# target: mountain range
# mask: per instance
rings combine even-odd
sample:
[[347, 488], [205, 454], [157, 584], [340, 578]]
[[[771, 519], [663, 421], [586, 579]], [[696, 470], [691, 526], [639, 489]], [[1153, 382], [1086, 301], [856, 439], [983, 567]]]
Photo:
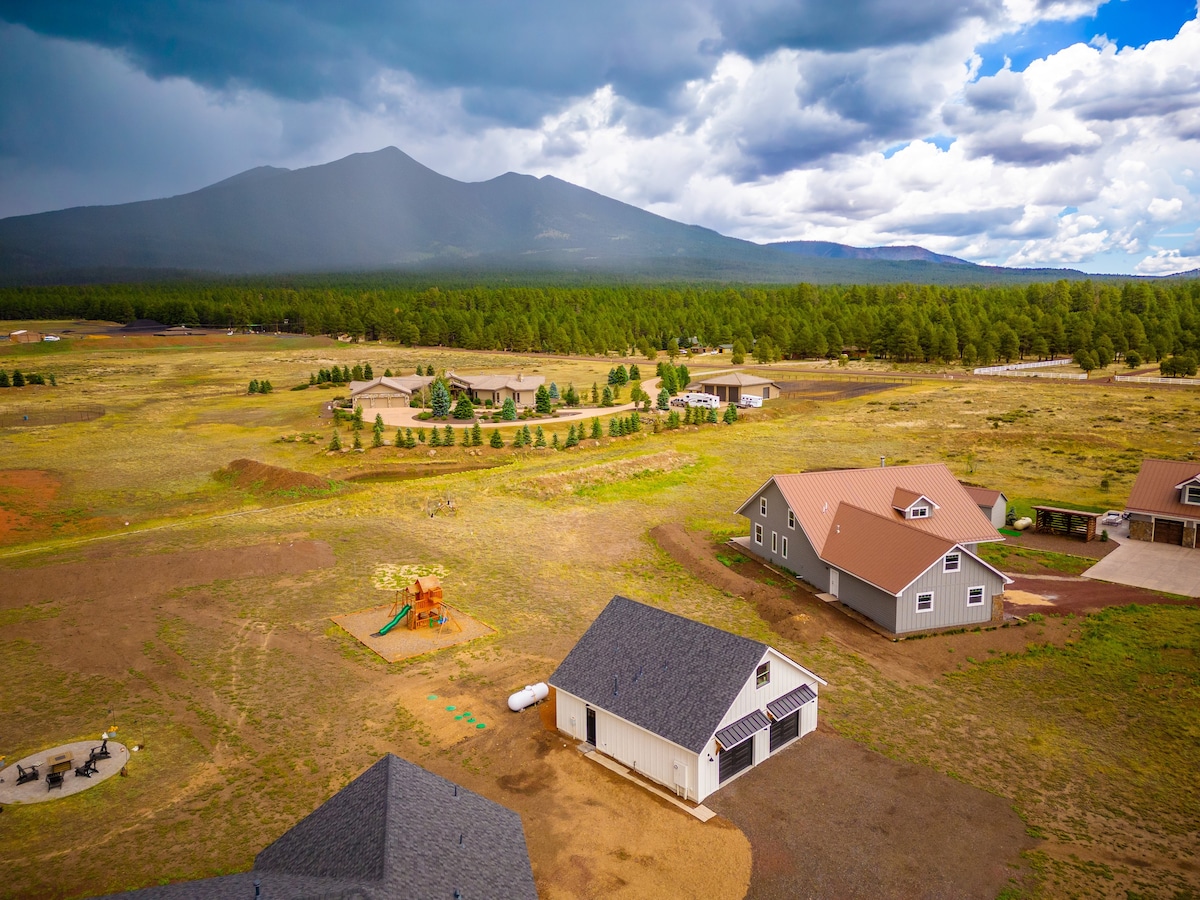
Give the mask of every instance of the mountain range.
[[654, 278], [834, 282], [976, 282], [1087, 277], [1064, 269], [1012, 270], [978, 266], [916, 247], [855, 248], [833, 243], [797, 241], [763, 245], [728, 237], [706, 228], [679, 223], [558, 179], [510, 173], [479, 183], [464, 183], [434, 172], [393, 147], [303, 169], [255, 168], [189, 194], [112, 206], [82, 207], [0, 220], [0, 280], [8, 284], [52, 281], [125, 280], [178, 276], [370, 271], [616, 273]]

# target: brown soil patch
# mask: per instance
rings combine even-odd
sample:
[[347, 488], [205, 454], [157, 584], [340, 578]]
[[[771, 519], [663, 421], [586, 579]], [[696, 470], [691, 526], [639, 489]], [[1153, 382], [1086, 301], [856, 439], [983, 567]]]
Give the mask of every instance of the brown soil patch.
[[[749, 896], [762, 900], [804, 897], [869, 898], [943, 898], [947, 900], [994, 899], [1016, 873], [1020, 852], [1036, 846], [1008, 801], [923, 767], [890, 759], [821, 729], [739, 778], [708, 799], [707, 805], [736, 824], [748, 836], [754, 851]], [[803, 797], [798, 804], [795, 790], [780, 790], [780, 784], [797, 788]]]
[[813, 380], [783, 381], [778, 382], [783, 399], [841, 400], [890, 390], [900, 386], [899, 384], [876, 381], [864, 381], [854, 382], [829, 379], [811, 379]]
[[[894, 641], [877, 633], [841, 610], [840, 604], [823, 602], [808, 586], [745, 555], [740, 548], [715, 543], [706, 535], [688, 531], [680, 524], [658, 526], [650, 532], [660, 546], [689, 571], [718, 588], [753, 603], [761, 618], [785, 639], [812, 645], [826, 636], [840, 646], [861, 656], [887, 677], [906, 684], [928, 684], [945, 674], [959, 670], [967, 657], [984, 658], [991, 654], [1023, 652], [1030, 643], [1063, 643], [1068, 637], [1069, 627], [1057, 621], [1045, 623], [1035, 632], [1014, 622], [1010, 626], [976, 631], [945, 633]], [[729, 558], [739, 553], [747, 560], [728, 568], [716, 559], [718, 553]]]
[[247, 547], [135, 557], [101, 558], [31, 569], [0, 569], [5, 589], [0, 595], [0, 611], [54, 603], [59, 615], [48, 623], [30, 615], [0, 629], [4, 640], [27, 639], [43, 648], [46, 656], [69, 671], [102, 675], [124, 675], [130, 668], [152, 672], [159, 662], [146, 658], [143, 647], [158, 631], [157, 613], [168, 612], [203, 622], [215, 615], [208, 602], [169, 603], [166, 595], [175, 590], [207, 584], [213, 581], [301, 573], [334, 565], [333, 552], [325, 542], [293, 541]]
[[266, 464], [248, 459], [237, 459], [224, 468], [215, 473], [216, 478], [229, 481], [236, 487], [256, 493], [269, 493], [300, 490], [328, 490], [333, 484], [328, 480], [312, 474], [299, 472]]
[[1005, 534], [1006, 544], [1013, 546], [1058, 553], [1097, 560], [1109, 554], [1119, 546], [1118, 542], [1097, 540], [1087, 542], [1059, 535], [1039, 534], [1027, 529], [1017, 537]]
[[61, 480], [51, 473], [42, 470], [24, 469], [0, 470], [0, 545], [33, 540], [50, 532], [50, 523], [41, 515], [47, 512], [61, 489]]
[[[1021, 574], [1015, 576], [1005, 596], [1005, 610], [1023, 616], [1033, 612], [1048, 614], [1087, 613], [1111, 606], [1121, 606], [1131, 604], [1168, 604], [1200, 606], [1200, 598], [1187, 599], [1170, 597], [1147, 589], [1072, 576], [1054, 575]], [[1040, 602], [1028, 602], [1028, 595], [1040, 598]]]

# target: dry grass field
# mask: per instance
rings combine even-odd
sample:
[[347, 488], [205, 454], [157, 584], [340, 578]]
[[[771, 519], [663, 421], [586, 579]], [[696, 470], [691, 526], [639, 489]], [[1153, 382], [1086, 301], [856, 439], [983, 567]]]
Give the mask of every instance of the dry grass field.
[[[759, 607], [675, 562], [649, 534], [658, 525], [680, 524], [720, 540], [746, 531], [733, 509], [773, 472], [941, 460], [966, 481], [1000, 488], [1020, 503], [1044, 499], [1119, 509], [1144, 456], [1193, 453], [1200, 392], [1170, 388], [971, 379], [921, 381], [859, 396], [781, 401], [727, 425], [590, 441], [569, 451], [454, 448], [325, 452], [334, 425], [319, 410], [338, 390], [288, 390], [319, 368], [370, 361], [377, 373], [428, 364], [465, 371], [521, 370], [590, 389], [615, 363], [337, 343], [308, 337], [82, 338], [53, 345], [0, 346], [0, 367], [55, 374], [58, 386], [0, 390], [0, 412], [88, 403], [107, 410], [93, 421], [0, 430], [0, 722], [0, 751], [10, 760], [117, 725], [122, 741], [146, 744], [123, 777], [55, 803], [6, 808], [0, 818], [0, 896], [67, 898], [247, 868], [258, 851], [389, 749], [521, 813], [542, 897], [744, 897], [751, 884], [752, 844], [724, 818], [703, 825], [615, 778], [543, 728], [536, 713], [508, 713], [507, 693], [549, 674], [612, 594], [625, 594], [773, 644], [830, 681], [821, 698], [823, 721], [844, 737], [1005, 798], [1037, 844], [1014, 860], [1004, 897], [1185, 897], [1200, 894], [1200, 609], [1183, 606], [1123, 608], [1084, 618], [1055, 618], [987, 635], [946, 635], [898, 644], [864, 638], [856, 645], [801, 631], [777, 632]], [[380, 564], [442, 565], [448, 601], [496, 634], [404, 662], [386, 664], [334, 625], [329, 617], [389, 602], [372, 581]], [[271, 489], [213, 474], [244, 458], [333, 481], [331, 486]], [[273, 395], [246, 395], [250, 379], [271, 379]], [[451, 497], [458, 515], [428, 515], [431, 503]], [[770, 371], [803, 382], [812, 372], [785, 364]], [[471, 710], [484, 730], [456, 719], [446, 706]]]

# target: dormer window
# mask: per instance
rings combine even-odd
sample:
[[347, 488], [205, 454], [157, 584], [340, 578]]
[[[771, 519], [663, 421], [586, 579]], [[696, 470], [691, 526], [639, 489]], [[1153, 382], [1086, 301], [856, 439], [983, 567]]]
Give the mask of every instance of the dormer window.
[[908, 519], [919, 519], [929, 517], [930, 511], [928, 506], [912, 506], [909, 511]]
[[1184, 485], [1182, 496], [1182, 502], [1191, 505], [1200, 505], [1200, 484], [1194, 483]]

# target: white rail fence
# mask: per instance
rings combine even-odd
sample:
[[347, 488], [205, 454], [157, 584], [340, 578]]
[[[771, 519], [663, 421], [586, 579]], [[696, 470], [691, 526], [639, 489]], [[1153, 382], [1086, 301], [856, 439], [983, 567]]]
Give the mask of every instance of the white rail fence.
[[[1006, 364], [975, 368], [972, 374], [979, 375], [1020, 375], [1027, 371], [1071, 364], [1073, 360], [1069, 358], [1060, 358], [1026, 363]], [[1058, 377], [1071, 377], [1059, 375]]]
[[1168, 377], [1121, 375], [1116, 375], [1113, 380], [1119, 382], [1176, 385], [1200, 385], [1200, 379], [1195, 379]]

